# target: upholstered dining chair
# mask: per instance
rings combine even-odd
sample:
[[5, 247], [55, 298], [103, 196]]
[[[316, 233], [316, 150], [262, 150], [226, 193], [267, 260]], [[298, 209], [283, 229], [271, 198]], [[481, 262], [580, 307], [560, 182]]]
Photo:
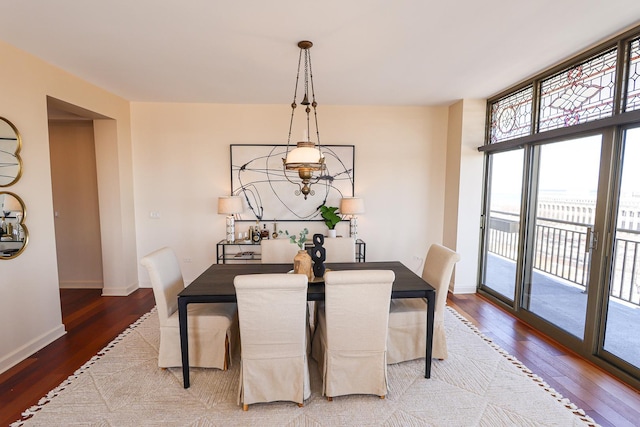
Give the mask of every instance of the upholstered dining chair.
[[261, 263], [265, 264], [282, 263], [289, 263], [293, 265], [293, 260], [298, 251], [298, 246], [290, 242], [289, 238], [283, 238], [271, 239], [261, 241]]
[[344, 237], [342, 238], [325, 238], [324, 241], [323, 246], [326, 252], [326, 256], [325, 263], [340, 262], [356, 262], [355, 247], [355, 239], [348, 237]]
[[[158, 360], [158, 367], [165, 368], [182, 366], [178, 311], [177, 295], [185, 286], [179, 264], [172, 248], [164, 247], [149, 254], [142, 258], [141, 263], [148, 271], [153, 289], [160, 325], [160, 340]], [[232, 303], [215, 303], [210, 304], [188, 304], [188, 327], [189, 365], [196, 367], [227, 369], [230, 359], [231, 349], [237, 336], [237, 306]]]
[[328, 271], [325, 275], [325, 303], [318, 308], [317, 325], [312, 348], [313, 357], [318, 363], [323, 380], [322, 394], [330, 400], [337, 396], [353, 394], [372, 394], [384, 398], [387, 393], [386, 346], [389, 308], [392, 286], [395, 276], [391, 270], [354, 270], [350, 271]]
[[310, 395], [310, 386], [307, 353], [306, 302], [308, 276], [301, 274], [252, 274], [236, 276], [234, 282], [237, 298], [241, 344], [241, 353], [238, 403], [243, 405], [243, 410], [248, 410], [248, 405], [261, 402], [292, 401], [302, 407], [305, 401]]
[[[425, 357], [426, 339], [426, 314], [427, 304], [425, 299], [420, 298], [412, 299], [393, 299], [390, 305], [389, 328], [387, 346], [387, 362], [391, 364]], [[439, 244], [433, 244], [429, 249], [425, 259], [422, 277], [436, 289], [436, 300], [435, 307], [432, 358], [442, 359], [448, 358], [444, 321], [444, 313], [449, 285], [455, 263], [460, 260], [459, 254]]]

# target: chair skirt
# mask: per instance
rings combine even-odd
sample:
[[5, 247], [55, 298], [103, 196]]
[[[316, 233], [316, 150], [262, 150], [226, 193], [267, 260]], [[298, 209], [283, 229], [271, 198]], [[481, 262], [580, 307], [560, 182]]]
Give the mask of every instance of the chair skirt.
[[[225, 358], [230, 364], [232, 352], [238, 347], [239, 336], [236, 304], [226, 303], [216, 304], [188, 304], [188, 325], [189, 365], [193, 367], [225, 369]], [[158, 366], [164, 368], [182, 366], [178, 314], [177, 310], [169, 318], [166, 324], [160, 327], [160, 344], [158, 362]], [[224, 344], [228, 341], [228, 345]]]
[[[415, 299], [395, 299], [391, 300], [387, 341], [387, 363], [392, 364], [425, 357], [426, 341], [426, 316], [427, 304], [424, 299], [413, 298]], [[434, 323], [434, 331], [432, 353], [432, 358], [444, 359], [448, 357], [444, 324], [443, 320], [436, 319]]]

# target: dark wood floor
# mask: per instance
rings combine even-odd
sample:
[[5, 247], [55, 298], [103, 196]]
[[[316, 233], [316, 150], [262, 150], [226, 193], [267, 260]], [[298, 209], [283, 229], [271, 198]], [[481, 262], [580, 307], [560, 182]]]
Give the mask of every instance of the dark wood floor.
[[[150, 289], [141, 289], [128, 297], [100, 297], [100, 290], [61, 290], [63, 321], [68, 333], [64, 336], [6, 372], [0, 375], [0, 426], [5, 426], [20, 418], [21, 412], [33, 405], [49, 391], [57, 386], [128, 326], [154, 306], [153, 294]], [[476, 325], [486, 335], [507, 351], [512, 354], [564, 396], [568, 398], [603, 426], [637, 426], [640, 419], [640, 393], [588, 362], [541, 335], [509, 314], [477, 295], [450, 295], [449, 304]]]
[[448, 304], [473, 323], [487, 336], [505, 350], [514, 356], [553, 388], [583, 410], [602, 426], [631, 427], [640, 425], [640, 393], [603, 370], [534, 330], [530, 327], [482, 297], [475, 295], [449, 295]]
[[62, 317], [67, 334], [7, 371], [0, 375], [0, 426], [6, 426], [20, 418], [22, 411], [37, 403], [46, 393], [55, 388], [137, 319], [150, 310], [155, 304], [152, 289], [140, 289], [127, 297], [101, 297], [101, 290], [61, 290]]

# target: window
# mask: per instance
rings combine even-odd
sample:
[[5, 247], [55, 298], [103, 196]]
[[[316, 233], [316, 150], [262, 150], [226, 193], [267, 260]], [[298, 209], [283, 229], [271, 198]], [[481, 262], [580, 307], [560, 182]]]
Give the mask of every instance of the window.
[[630, 57], [629, 60], [629, 76], [627, 84], [627, 88], [626, 111], [631, 111], [640, 109], [640, 38], [636, 38], [631, 44], [629, 52]]
[[493, 143], [511, 139], [521, 136], [527, 135], [531, 132], [532, 112], [532, 87], [528, 87], [493, 103], [491, 107], [490, 142]]
[[613, 106], [617, 50], [615, 49], [581, 63], [542, 81], [540, 98], [541, 102], [539, 128], [540, 132], [573, 125], [611, 116], [613, 111]]
[[[485, 142], [478, 150], [486, 154], [486, 177], [483, 215], [491, 220], [482, 230], [481, 274], [478, 285], [479, 292], [506, 305], [513, 315], [528, 322], [589, 360], [599, 362], [615, 375], [621, 369], [640, 382], [640, 341], [630, 345], [626, 330], [630, 322], [623, 319], [624, 310], [640, 311], [640, 288], [636, 282], [640, 264], [640, 182], [637, 173], [640, 169], [640, 30], [639, 26], [502, 92], [488, 100]], [[504, 218], [506, 211], [496, 203], [507, 195], [512, 207], [511, 218]], [[566, 305], [570, 304], [578, 311], [567, 316]], [[518, 152], [520, 157], [508, 160], [508, 155]], [[508, 193], [499, 185], [513, 185]], [[610, 153], [621, 153], [620, 157], [610, 158]], [[604, 297], [603, 305], [595, 301]], [[507, 177], [503, 171], [512, 171]]]

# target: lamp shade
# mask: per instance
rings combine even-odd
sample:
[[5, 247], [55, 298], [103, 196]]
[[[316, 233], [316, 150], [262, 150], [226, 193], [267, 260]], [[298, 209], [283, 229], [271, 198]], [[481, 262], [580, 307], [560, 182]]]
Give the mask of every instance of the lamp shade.
[[310, 167], [320, 168], [322, 165], [322, 156], [320, 151], [316, 148], [312, 146], [300, 146], [300, 143], [298, 147], [290, 151], [286, 157], [286, 161], [285, 161], [287, 168]]
[[340, 205], [340, 212], [345, 215], [350, 215], [365, 213], [364, 202], [362, 198], [352, 197], [347, 198], [342, 198]]
[[231, 215], [243, 212], [244, 210], [243, 202], [241, 196], [223, 196], [218, 198], [218, 214], [224, 214]]

